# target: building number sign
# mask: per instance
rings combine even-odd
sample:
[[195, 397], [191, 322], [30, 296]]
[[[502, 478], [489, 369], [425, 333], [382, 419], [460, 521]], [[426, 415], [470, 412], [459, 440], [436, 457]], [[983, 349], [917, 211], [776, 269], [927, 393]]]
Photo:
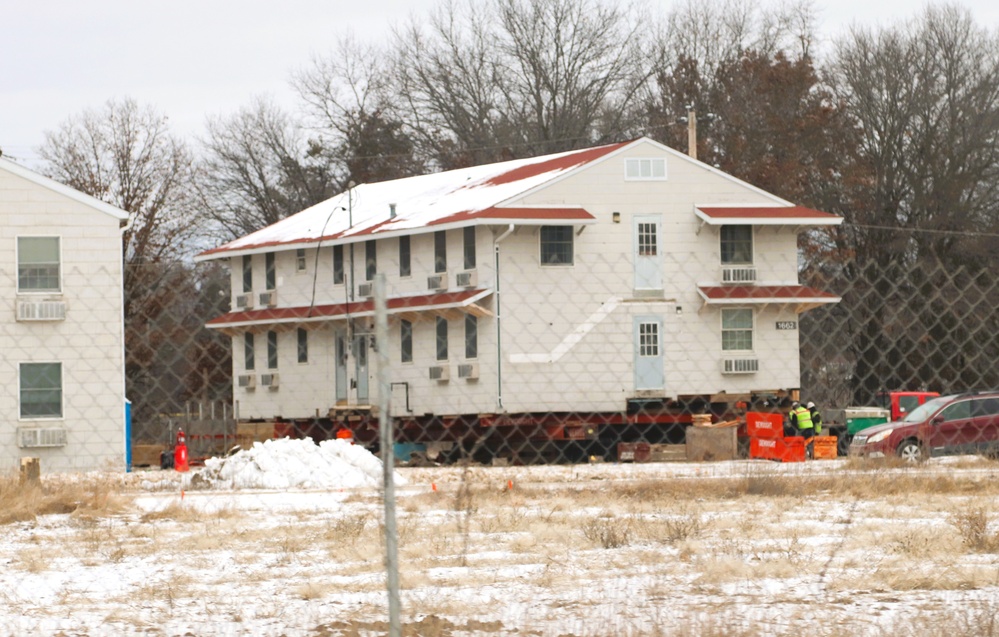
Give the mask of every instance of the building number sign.
[[797, 321], [776, 321], [776, 330], [797, 330]]

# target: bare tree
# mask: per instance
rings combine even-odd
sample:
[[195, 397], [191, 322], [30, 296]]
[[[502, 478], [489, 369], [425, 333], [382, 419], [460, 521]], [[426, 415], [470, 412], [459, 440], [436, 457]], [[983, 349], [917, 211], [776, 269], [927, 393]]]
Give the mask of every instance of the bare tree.
[[216, 223], [214, 230], [222, 240], [238, 237], [267, 226], [332, 196], [337, 190], [337, 161], [318, 139], [310, 139], [293, 119], [267, 99], [258, 98], [251, 105], [228, 117], [216, 117], [208, 120], [208, 136], [204, 143], [206, 152], [205, 169], [200, 194], [205, 212]]
[[619, 137], [626, 129], [638, 89], [649, 75], [641, 50], [643, 35], [641, 15], [598, 0], [493, 0], [487, 4], [442, 3], [426, 25], [414, 23], [397, 35], [398, 93], [408, 110], [406, 119], [430, 156], [444, 168], [491, 160], [565, 150]]

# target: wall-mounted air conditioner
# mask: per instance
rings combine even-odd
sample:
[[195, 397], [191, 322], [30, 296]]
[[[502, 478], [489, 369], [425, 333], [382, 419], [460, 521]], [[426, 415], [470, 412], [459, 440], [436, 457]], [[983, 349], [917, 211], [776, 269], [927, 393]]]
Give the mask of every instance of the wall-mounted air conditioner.
[[247, 389], [251, 389], [255, 388], [256, 384], [256, 379], [255, 375], [251, 374], [246, 374], [244, 375], [239, 375], [237, 381], [239, 387]]
[[470, 270], [457, 273], [456, 278], [456, 283], [458, 287], [473, 287], [477, 285], [477, 274], [476, 270]]
[[259, 298], [260, 305], [264, 307], [275, 307], [277, 303], [277, 299], [276, 290], [271, 290], [260, 293]]
[[757, 278], [756, 268], [752, 266], [727, 266], [722, 268], [722, 283], [727, 284], [751, 284], [756, 282]]
[[427, 280], [428, 282], [428, 289], [433, 290], [438, 290], [446, 288], [446, 274], [439, 274], [437, 275], [429, 276]]
[[51, 447], [60, 447], [67, 445], [67, 431], [63, 428], [46, 428], [22, 427], [17, 430], [19, 447], [24, 448]]
[[237, 309], [252, 309], [254, 305], [254, 296], [252, 292], [243, 294], [237, 295], [235, 304]]
[[722, 374], [751, 374], [759, 371], [759, 360], [755, 358], [727, 358], [722, 360]]
[[466, 363], [458, 365], [458, 377], [464, 379], [468, 379], [470, 380], [479, 378], [479, 367], [478, 363]]
[[16, 304], [17, 308], [17, 321], [61, 321], [66, 319], [66, 304], [64, 301], [42, 300], [18, 299]]
[[363, 297], [369, 297], [373, 296], [373, 284], [369, 282], [370, 283], [362, 283], [358, 285], [358, 296]]
[[429, 368], [429, 376], [430, 380], [445, 381], [449, 380], [449, 366], [445, 365], [439, 365], [437, 366], [433, 366]]
[[260, 382], [261, 386], [269, 387], [275, 389], [279, 387], [279, 373], [268, 373], [266, 374], [261, 374], [261, 378]]

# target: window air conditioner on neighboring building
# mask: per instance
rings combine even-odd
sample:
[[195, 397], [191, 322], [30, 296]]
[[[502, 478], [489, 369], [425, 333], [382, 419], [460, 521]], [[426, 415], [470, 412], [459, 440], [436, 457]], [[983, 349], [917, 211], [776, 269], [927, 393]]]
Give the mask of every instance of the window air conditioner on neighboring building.
[[66, 303], [63, 301], [41, 300], [32, 300], [18, 299], [17, 304], [17, 321], [61, 321], [66, 319]]
[[67, 445], [67, 431], [63, 428], [44, 428], [22, 427], [18, 429], [18, 439], [19, 447], [24, 448], [49, 447], [59, 447]]
[[756, 272], [756, 268], [752, 266], [727, 266], [722, 268], [722, 283], [729, 284], [738, 284], [755, 283], [757, 279]]
[[243, 375], [238, 375], [238, 386], [242, 388], [249, 389], [255, 388], [256, 384], [256, 379], [255, 375], [251, 374], [247, 374]]
[[252, 309], [254, 305], [254, 296], [252, 292], [248, 293], [242, 294], [236, 296], [236, 309]]
[[261, 386], [264, 386], [272, 388], [279, 388], [279, 373], [268, 373], [266, 374], [261, 374], [261, 380], [260, 382]]
[[727, 374], [749, 374], [759, 372], [759, 360], [755, 358], [728, 358], [722, 360], [722, 373]]
[[479, 367], [478, 363], [466, 363], [458, 365], [458, 377], [465, 379], [478, 379], [479, 375]]
[[277, 303], [277, 299], [276, 290], [271, 290], [260, 293], [259, 297], [260, 305], [264, 307], [275, 307]]
[[438, 290], [446, 288], [446, 275], [439, 274], [437, 275], [429, 276], [427, 280], [428, 282], [428, 289], [434, 290]]
[[472, 287], [477, 285], [477, 275], [476, 270], [470, 270], [468, 271], [459, 272], [456, 277], [456, 282], [458, 287]]
[[369, 297], [373, 296], [373, 284], [369, 282], [370, 283], [362, 283], [358, 285], [358, 295], [362, 297]]
[[445, 381], [449, 380], [449, 367], [445, 365], [439, 365], [437, 366], [433, 366], [429, 368], [429, 376], [431, 380]]

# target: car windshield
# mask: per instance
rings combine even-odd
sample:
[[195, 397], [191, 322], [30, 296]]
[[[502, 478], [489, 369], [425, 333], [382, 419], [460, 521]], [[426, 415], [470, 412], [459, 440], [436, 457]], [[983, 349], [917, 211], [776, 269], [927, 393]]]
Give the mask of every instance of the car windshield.
[[945, 405], [953, 400], [954, 396], [941, 396], [929, 400], [923, 404], [909, 412], [902, 420], [902, 422], [913, 423], [921, 422], [925, 420], [932, 414]]

